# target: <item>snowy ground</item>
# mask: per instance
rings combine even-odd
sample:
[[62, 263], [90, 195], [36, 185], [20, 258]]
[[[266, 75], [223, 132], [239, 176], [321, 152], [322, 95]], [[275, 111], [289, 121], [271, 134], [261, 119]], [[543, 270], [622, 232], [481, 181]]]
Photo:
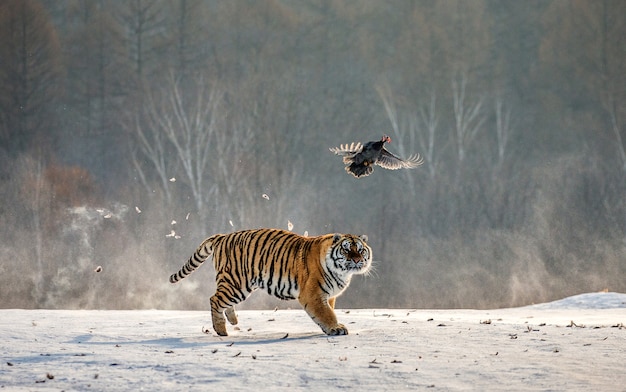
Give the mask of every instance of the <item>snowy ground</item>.
[[325, 336], [302, 310], [239, 311], [239, 329], [229, 326], [230, 337], [202, 333], [203, 328], [210, 328], [209, 313], [193, 311], [84, 311], [48, 310], [0, 310], [0, 390], [7, 391], [114, 391], [147, 390], [151, 391], [262, 390], [308, 389], [315, 390], [357, 389], [362, 390], [482, 390], [625, 391], [626, 384], [626, 294], [594, 292], [551, 303], [513, 309], [473, 310], [354, 309], [337, 311], [338, 317], [350, 330], [348, 336], [330, 337]]

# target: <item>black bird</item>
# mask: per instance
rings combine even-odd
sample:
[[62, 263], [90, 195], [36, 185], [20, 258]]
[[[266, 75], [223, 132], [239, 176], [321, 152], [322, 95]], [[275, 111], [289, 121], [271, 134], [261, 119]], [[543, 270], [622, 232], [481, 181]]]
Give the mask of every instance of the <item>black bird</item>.
[[408, 159], [403, 159], [396, 156], [383, 147], [385, 143], [391, 143], [391, 138], [385, 134], [380, 141], [371, 141], [364, 144], [363, 146], [360, 142], [342, 145], [340, 147], [330, 148], [330, 151], [338, 155], [343, 156], [343, 163], [346, 165], [345, 170], [357, 178], [371, 174], [374, 164], [390, 170], [395, 170], [403, 168], [415, 168], [419, 166], [423, 163], [423, 158], [418, 154], [411, 155]]

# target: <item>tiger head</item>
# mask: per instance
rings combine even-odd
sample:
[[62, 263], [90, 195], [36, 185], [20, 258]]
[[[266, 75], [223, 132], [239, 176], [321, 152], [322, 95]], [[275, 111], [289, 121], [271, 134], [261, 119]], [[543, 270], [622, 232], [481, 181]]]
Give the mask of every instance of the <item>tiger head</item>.
[[368, 239], [366, 235], [357, 236], [349, 234], [334, 234], [333, 238], [333, 242], [330, 250], [329, 255], [335, 269], [350, 274], [363, 274], [368, 272], [371, 266], [372, 250], [366, 243]]

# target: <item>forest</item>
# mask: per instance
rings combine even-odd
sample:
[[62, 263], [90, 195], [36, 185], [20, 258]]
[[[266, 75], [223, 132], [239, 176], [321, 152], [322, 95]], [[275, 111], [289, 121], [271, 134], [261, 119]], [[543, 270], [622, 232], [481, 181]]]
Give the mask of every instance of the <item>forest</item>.
[[[168, 280], [206, 237], [215, 233], [261, 227], [278, 227], [312, 235], [336, 232], [367, 234], [375, 257], [373, 274], [355, 278], [337, 307], [478, 308], [520, 306], [589, 291], [626, 291], [626, 2], [619, 0], [233, 0], [0, 0], [0, 308], [131, 309], [208, 309], [215, 278], [210, 264], [175, 287]], [[419, 169], [390, 171], [378, 167], [370, 176], [357, 179], [345, 173], [342, 161], [328, 150], [344, 143], [379, 140], [384, 133], [392, 137], [387, 149], [403, 158], [418, 152], [426, 161]], [[293, 306], [257, 293], [243, 307]]]

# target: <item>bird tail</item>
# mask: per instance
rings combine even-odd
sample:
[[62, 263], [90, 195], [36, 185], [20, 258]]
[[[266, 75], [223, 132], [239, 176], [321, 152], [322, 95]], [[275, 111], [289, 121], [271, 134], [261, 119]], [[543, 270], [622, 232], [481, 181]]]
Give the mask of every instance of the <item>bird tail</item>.
[[359, 164], [355, 162], [352, 162], [352, 163], [346, 166], [345, 169], [348, 173], [352, 174], [354, 177], [359, 178], [363, 176], [368, 176], [373, 170], [372, 166], [370, 165], [366, 165], [363, 163]]

